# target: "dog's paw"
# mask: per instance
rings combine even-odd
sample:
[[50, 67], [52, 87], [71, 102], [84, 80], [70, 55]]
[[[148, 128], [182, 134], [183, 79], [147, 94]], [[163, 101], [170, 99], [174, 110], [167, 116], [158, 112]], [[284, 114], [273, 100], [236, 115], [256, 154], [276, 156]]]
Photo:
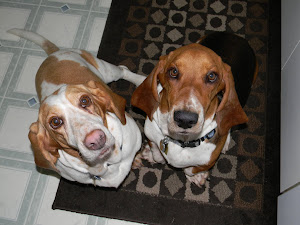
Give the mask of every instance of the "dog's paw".
[[155, 163], [159, 163], [163, 164], [167, 162], [165, 160], [164, 158], [160, 152], [160, 151], [156, 146], [155, 144], [151, 142], [151, 146], [148, 144], [144, 145], [143, 149], [142, 150], [142, 158], [146, 160], [152, 164]]
[[195, 184], [200, 187], [205, 184], [206, 181], [209, 175], [209, 172], [207, 171], [202, 171], [204, 172], [200, 172], [192, 176], [190, 176], [186, 174], [186, 177], [190, 182]]
[[144, 166], [142, 162], [142, 156], [141, 152], [138, 152], [135, 157], [131, 167], [133, 169], [138, 169]]
[[145, 144], [142, 149], [141, 154], [142, 159], [146, 160], [151, 163], [156, 163], [153, 157], [153, 152], [152, 154], [151, 147], [148, 145], [150, 144]]

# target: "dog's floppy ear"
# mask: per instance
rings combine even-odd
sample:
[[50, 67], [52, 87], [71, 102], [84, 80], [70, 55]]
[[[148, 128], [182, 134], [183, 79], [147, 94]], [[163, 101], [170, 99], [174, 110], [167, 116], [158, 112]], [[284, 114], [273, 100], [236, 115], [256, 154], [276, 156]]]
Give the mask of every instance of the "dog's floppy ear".
[[235, 88], [233, 75], [232, 74], [230, 66], [224, 63], [223, 64], [223, 81], [225, 85], [225, 91], [221, 102], [217, 109], [216, 118], [219, 129], [220, 135], [226, 135], [231, 127], [241, 124], [245, 123], [249, 120], [248, 119], [240, 104]]
[[38, 121], [31, 124], [30, 129], [28, 136], [30, 140], [32, 147], [34, 155], [35, 162], [37, 166], [44, 168], [53, 170], [59, 173], [59, 172], [55, 165], [56, 162], [59, 157], [58, 149], [59, 147], [57, 143], [52, 139], [47, 131], [40, 123], [39, 121]]
[[153, 114], [159, 105], [160, 100], [158, 94], [157, 86], [159, 81], [158, 79], [158, 75], [163, 72], [165, 63], [165, 58], [163, 55], [160, 59], [160, 60], [151, 73], [143, 82], [142, 84], [138, 86], [136, 90], [134, 92], [131, 99], [131, 104], [136, 107], [142, 110], [146, 113], [150, 120], [152, 120]]
[[107, 111], [114, 113], [119, 119], [124, 126], [126, 123], [125, 113], [126, 101], [124, 98], [114, 93], [106, 84], [96, 81], [89, 81], [87, 84], [91, 92], [99, 102], [103, 104], [104, 102]]

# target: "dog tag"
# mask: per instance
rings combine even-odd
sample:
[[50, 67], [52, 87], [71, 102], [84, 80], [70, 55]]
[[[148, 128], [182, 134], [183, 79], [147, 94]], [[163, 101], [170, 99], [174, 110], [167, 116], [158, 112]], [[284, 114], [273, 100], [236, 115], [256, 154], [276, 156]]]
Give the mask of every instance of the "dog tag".
[[160, 150], [166, 154], [167, 156], [168, 150], [168, 142], [169, 142], [167, 137], [166, 137], [160, 141]]
[[90, 175], [93, 180], [94, 186], [96, 186], [96, 180], [101, 180], [101, 176], [100, 178], [99, 176], [90, 174]]

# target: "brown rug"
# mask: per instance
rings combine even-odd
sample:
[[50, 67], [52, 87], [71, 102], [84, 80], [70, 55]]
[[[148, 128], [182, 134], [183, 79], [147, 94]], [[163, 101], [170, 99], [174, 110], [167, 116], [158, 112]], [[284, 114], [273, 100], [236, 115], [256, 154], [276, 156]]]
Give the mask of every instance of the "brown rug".
[[[210, 172], [210, 179], [201, 189], [187, 181], [182, 170], [159, 164], [151, 165], [144, 161], [145, 167], [131, 171], [124, 183], [118, 190], [97, 187], [61, 180], [53, 206], [54, 209], [62, 209], [101, 216], [151, 224], [222, 224], [226, 225], [255, 224], [276, 224], [276, 197], [278, 185], [272, 186], [270, 182], [278, 181], [278, 168], [273, 156], [268, 156], [266, 142], [267, 132], [270, 128], [267, 125], [267, 87], [268, 82], [267, 63], [269, 32], [269, 4], [267, 0], [238, 1], [222, 0], [113, 0], [102, 42], [99, 49], [98, 57], [112, 63], [125, 65], [133, 71], [145, 75], [150, 74], [160, 55], [164, 55], [176, 48], [196, 41], [199, 37], [214, 31], [226, 31], [235, 33], [247, 39], [255, 51], [259, 62], [259, 74], [250, 96], [244, 109], [250, 120], [246, 127], [241, 127], [232, 133], [231, 149], [221, 156]], [[129, 104], [131, 95], [135, 88], [132, 84], [125, 81], [118, 81], [110, 85], [115, 92], [125, 97], [128, 103], [127, 108], [142, 130], [145, 117], [139, 111], [131, 109]]]

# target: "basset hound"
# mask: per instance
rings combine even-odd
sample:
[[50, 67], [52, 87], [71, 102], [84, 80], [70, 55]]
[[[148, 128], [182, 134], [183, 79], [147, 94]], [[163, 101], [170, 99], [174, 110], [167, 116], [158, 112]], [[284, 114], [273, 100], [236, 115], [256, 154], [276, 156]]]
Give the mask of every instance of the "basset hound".
[[73, 49], [69, 50], [60, 50], [57, 46], [38, 34], [20, 29], [13, 29], [8, 32], [31, 41], [42, 47], [48, 56], [40, 67], [36, 75], [36, 88], [40, 104], [39, 114], [37, 122], [32, 123], [30, 127], [29, 136], [32, 145], [36, 166], [56, 171], [63, 177], [72, 181], [100, 186], [117, 188], [129, 173], [134, 158], [141, 145], [141, 133], [134, 120], [125, 111], [126, 100], [115, 93], [105, 84], [120, 79], [124, 79], [132, 82], [138, 86], [145, 78], [129, 71], [126, 67], [113, 65], [98, 59], [86, 51]]
[[[144, 148], [139, 156], [151, 162], [165, 163], [165, 161], [174, 167], [183, 168], [187, 179], [199, 186], [203, 185], [208, 175], [208, 170], [214, 165], [222, 150], [228, 149], [230, 138], [230, 131], [233, 126], [245, 123], [249, 120], [242, 108], [248, 97], [258, 69], [256, 58], [252, 49], [246, 40], [238, 36], [227, 33], [213, 33], [206, 36], [195, 43], [179, 48], [160, 58], [159, 62], [151, 73], [146, 79], [134, 92], [131, 101], [132, 105], [144, 111], [147, 115], [144, 127], [145, 134], [148, 139], [148, 143]], [[136, 160], [141, 160], [137, 156]]]

